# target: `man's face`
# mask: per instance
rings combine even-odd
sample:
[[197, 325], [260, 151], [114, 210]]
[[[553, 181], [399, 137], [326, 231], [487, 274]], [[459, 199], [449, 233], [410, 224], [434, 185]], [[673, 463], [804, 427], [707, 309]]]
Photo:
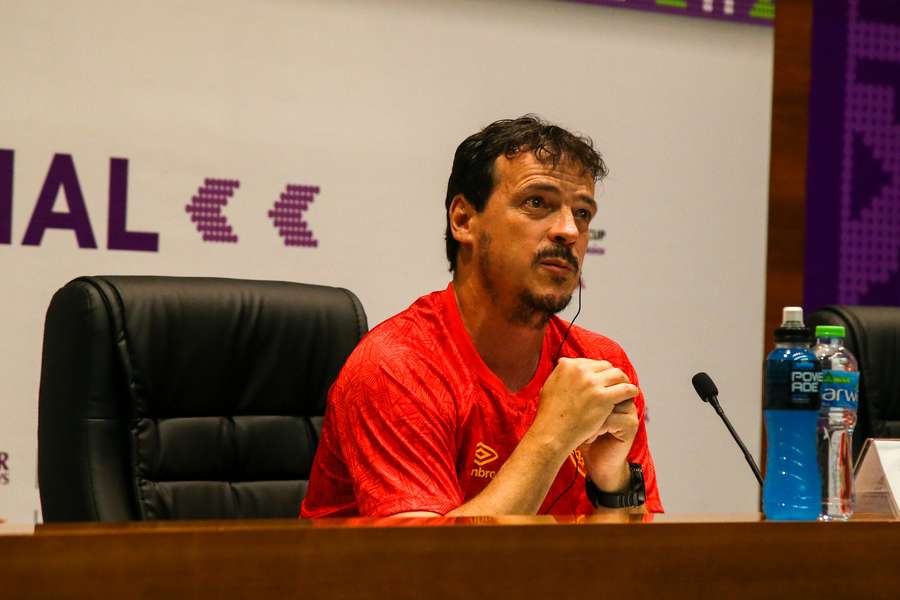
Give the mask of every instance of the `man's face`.
[[588, 241], [588, 227], [597, 210], [593, 197], [595, 186], [593, 177], [578, 165], [564, 158], [556, 167], [543, 164], [530, 152], [523, 152], [508, 160], [504, 155], [497, 158], [494, 167], [494, 188], [483, 211], [473, 216], [474, 254], [486, 288], [494, 301], [508, 309], [512, 320], [542, 326], [550, 315], [566, 307], [578, 282]]

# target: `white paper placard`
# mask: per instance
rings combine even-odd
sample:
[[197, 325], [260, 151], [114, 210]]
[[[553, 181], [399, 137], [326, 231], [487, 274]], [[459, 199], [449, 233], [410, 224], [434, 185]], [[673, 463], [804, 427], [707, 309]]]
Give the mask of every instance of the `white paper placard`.
[[857, 501], [855, 511], [863, 513], [890, 514], [900, 519], [900, 508], [897, 503], [900, 496], [900, 439], [876, 439], [868, 438], [855, 469], [855, 481]]

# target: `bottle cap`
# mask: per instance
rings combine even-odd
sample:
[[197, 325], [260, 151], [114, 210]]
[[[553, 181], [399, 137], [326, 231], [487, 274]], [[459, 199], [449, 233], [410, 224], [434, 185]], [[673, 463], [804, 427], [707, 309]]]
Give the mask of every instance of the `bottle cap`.
[[841, 326], [833, 326], [821, 325], [816, 327], [815, 334], [817, 338], [845, 338], [845, 327]]
[[803, 308], [795, 306], [783, 307], [783, 320], [782, 327], [788, 327], [792, 326], [799, 327], [804, 327], [803, 318]]
[[783, 343], [788, 343], [811, 344], [813, 340], [812, 331], [803, 323], [803, 311], [802, 307], [793, 306], [783, 307], [783, 323], [775, 331], [774, 337], [776, 342]]

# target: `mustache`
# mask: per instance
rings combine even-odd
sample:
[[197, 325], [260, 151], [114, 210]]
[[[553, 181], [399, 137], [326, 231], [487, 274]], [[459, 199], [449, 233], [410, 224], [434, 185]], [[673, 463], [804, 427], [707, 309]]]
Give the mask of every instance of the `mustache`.
[[577, 272], [579, 268], [578, 261], [572, 252], [570, 247], [555, 245], [539, 250], [533, 261], [533, 265], [536, 266], [543, 260], [549, 258], [558, 258], [567, 261]]

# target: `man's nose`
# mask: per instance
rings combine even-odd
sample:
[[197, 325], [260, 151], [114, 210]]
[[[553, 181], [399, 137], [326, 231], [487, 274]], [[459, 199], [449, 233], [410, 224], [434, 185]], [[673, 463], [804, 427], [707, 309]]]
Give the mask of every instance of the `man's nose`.
[[571, 208], [563, 207], [557, 214], [549, 232], [549, 236], [554, 242], [564, 245], [571, 245], [576, 242], [580, 233], [573, 213]]

